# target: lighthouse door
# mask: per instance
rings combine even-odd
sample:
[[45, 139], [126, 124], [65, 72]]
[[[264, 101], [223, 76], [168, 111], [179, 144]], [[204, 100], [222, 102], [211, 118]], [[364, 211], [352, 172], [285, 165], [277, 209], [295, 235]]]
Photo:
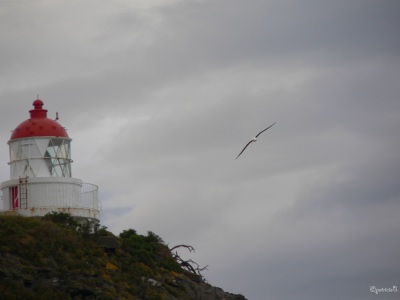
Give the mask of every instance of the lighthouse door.
[[19, 208], [19, 199], [18, 186], [11, 186], [10, 188], [9, 186], [10, 196], [10, 206], [12, 210], [15, 210]]

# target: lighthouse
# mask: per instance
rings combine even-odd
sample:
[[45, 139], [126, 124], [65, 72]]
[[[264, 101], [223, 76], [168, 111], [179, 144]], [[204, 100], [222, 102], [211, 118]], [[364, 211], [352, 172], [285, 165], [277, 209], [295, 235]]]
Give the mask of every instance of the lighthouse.
[[100, 204], [98, 200], [98, 185], [83, 183], [81, 179], [73, 178], [71, 167], [72, 162], [71, 155], [71, 139], [68, 135], [65, 128], [58, 123], [58, 115], [55, 120], [47, 118], [47, 110], [42, 108], [44, 104], [42, 100], [38, 99], [33, 102], [33, 109], [29, 111], [30, 118], [22, 122], [14, 129], [8, 142], [10, 157], [10, 180], [1, 183], [3, 206], [2, 214], [18, 214], [24, 216], [43, 216], [51, 212], [60, 212], [67, 213], [81, 221], [88, 220], [94, 222], [99, 222], [100, 216]]

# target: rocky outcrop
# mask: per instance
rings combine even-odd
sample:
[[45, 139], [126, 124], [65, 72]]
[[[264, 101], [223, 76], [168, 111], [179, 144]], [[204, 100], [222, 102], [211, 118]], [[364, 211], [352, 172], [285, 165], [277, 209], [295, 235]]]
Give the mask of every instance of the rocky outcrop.
[[100, 234], [78, 228], [73, 224], [56, 224], [39, 220], [17, 217], [0, 217], [0, 291], [1, 299], [63, 299], [110, 300], [120, 299], [151, 300], [246, 300], [244, 296], [226, 292], [205, 282], [202, 276], [180, 268], [167, 247], [160, 238], [152, 234], [145, 236], [137, 235], [132, 229], [129, 236], [117, 237], [104, 230]]
[[[122, 295], [120, 299], [145, 299], [132, 294], [128, 290], [117, 291], [122, 288], [112, 280], [112, 274], [107, 278], [106, 276], [90, 275], [85, 275], [71, 276], [68, 272], [64, 274], [60, 274], [57, 264], [53, 261], [51, 266], [43, 267], [34, 267], [27, 261], [17, 256], [9, 254], [4, 254], [0, 256], [0, 292], [3, 286], [12, 283], [13, 286], [19, 286], [21, 290], [26, 290], [24, 294], [29, 294], [29, 290], [40, 295], [42, 294], [37, 292], [42, 289], [53, 290], [58, 295], [64, 295], [62, 299], [80, 299], [115, 300], [112, 296], [116, 292]], [[163, 295], [162, 298], [155, 298], [153, 299], [174, 300], [186, 299], [195, 300], [246, 300], [245, 296], [228, 293], [219, 288], [203, 282], [197, 282], [184, 275], [177, 274], [177, 277], [170, 277], [142, 278], [143, 286], [147, 289], [153, 289], [156, 294]], [[18, 296], [18, 290], [15, 296]]]

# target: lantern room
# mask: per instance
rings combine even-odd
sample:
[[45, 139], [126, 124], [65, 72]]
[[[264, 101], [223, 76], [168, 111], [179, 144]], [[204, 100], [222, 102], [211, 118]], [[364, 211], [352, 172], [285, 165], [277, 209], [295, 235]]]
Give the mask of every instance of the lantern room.
[[92, 184], [84, 183], [79, 179], [72, 177], [71, 164], [71, 139], [68, 135], [65, 128], [58, 123], [58, 112], [55, 120], [47, 118], [47, 110], [43, 108], [44, 104], [42, 100], [38, 99], [33, 102], [33, 109], [29, 111], [31, 117], [19, 124], [12, 133], [9, 142], [10, 164], [10, 180], [1, 183], [3, 206], [3, 213], [15, 213], [26, 216], [43, 216], [50, 212], [66, 212], [79, 219], [88, 219], [99, 222], [100, 207], [98, 199], [98, 187]]

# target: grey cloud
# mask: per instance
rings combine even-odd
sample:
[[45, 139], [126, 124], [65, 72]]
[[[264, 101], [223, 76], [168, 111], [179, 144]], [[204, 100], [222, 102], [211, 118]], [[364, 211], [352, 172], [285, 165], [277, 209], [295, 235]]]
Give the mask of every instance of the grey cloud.
[[[0, 36], [3, 42], [0, 51], [1, 120], [0, 175], [3, 181], [8, 179], [8, 151], [6, 143], [13, 128], [30, 116], [28, 112], [38, 93], [51, 117], [58, 111], [61, 123], [72, 137], [73, 175], [99, 185], [104, 210], [102, 222], [117, 234], [121, 229], [134, 228], [143, 233], [151, 229], [169, 243], [188, 243], [196, 248], [195, 260], [210, 266], [205, 275], [211, 283], [231, 292], [241, 293], [250, 299], [377, 299], [369, 290], [370, 285], [381, 287], [399, 286], [399, 266], [396, 257], [400, 249], [398, 229], [399, 191], [396, 180], [399, 176], [398, 134], [399, 122], [399, 6], [398, 1], [338, 1], [332, 2], [304, 1], [173, 1], [145, 8], [136, 3], [89, 3], [84, 4], [39, 2], [34, 5], [27, 1], [5, 3], [0, 12]], [[275, 121], [276, 125], [236, 161], [234, 159], [246, 142], [261, 129]], [[381, 299], [394, 299], [398, 294], [381, 294]]]

